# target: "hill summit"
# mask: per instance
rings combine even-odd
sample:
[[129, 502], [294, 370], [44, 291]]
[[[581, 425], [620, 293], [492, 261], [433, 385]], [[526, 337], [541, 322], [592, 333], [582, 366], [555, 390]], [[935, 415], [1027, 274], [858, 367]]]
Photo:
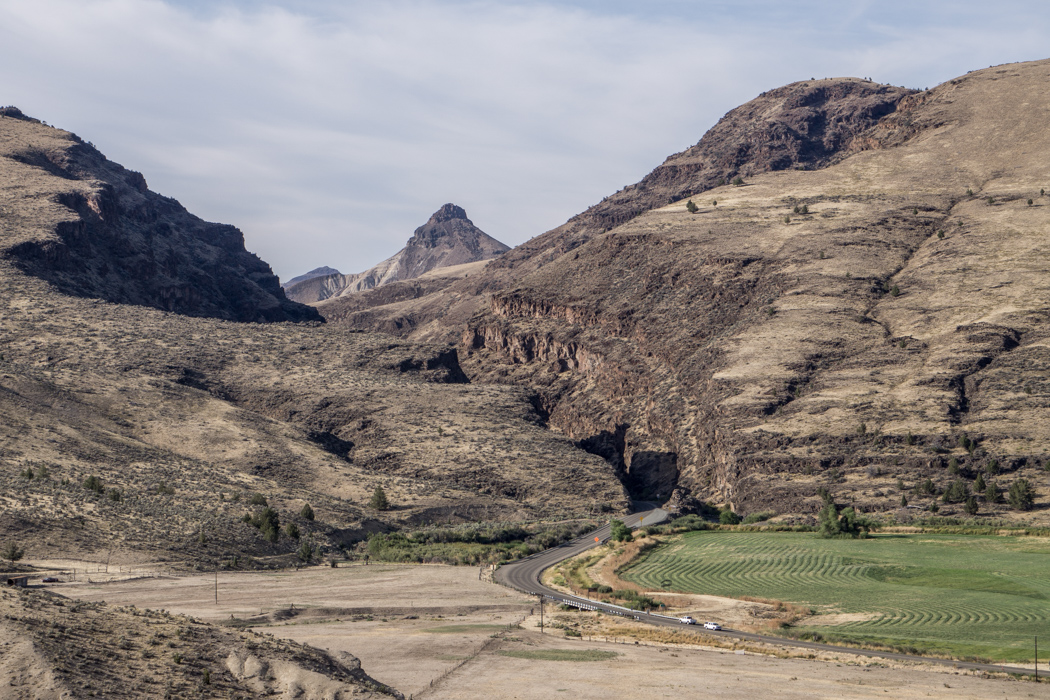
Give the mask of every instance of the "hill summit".
[[91, 144], [73, 134], [44, 124], [11, 106], [0, 109], [0, 255], [25, 273], [45, 280], [56, 290], [69, 295], [156, 308], [185, 315], [251, 322], [320, 321], [316, 310], [288, 301], [269, 265], [245, 249], [243, 233], [234, 226], [203, 221], [186, 210], [179, 202], [149, 190], [144, 176], [109, 160]]
[[285, 291], [289, 298], [300, 303], [313, 303], [332, 298], [369, 290], [391, 283], [414, 279], [434, 270], [492, 259], [507, 251], [509, 247], [490, 236], [472, 223], [463, 208], [448, 202], [435, 212], [424, 225], [417, 228], [402, 250], [370, 269], [353, 275], [332, 274], [317, 276], [287, 285]]

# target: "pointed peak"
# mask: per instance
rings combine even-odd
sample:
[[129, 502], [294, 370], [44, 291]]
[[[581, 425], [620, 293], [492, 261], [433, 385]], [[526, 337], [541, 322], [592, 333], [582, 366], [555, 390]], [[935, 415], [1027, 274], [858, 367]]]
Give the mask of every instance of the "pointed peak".
[[451, 220], [458, 219], [469, 221], [463, 208], [451, 203], [447, 203], [435, 212], [430, 218], [428, 223], [435, 224]]

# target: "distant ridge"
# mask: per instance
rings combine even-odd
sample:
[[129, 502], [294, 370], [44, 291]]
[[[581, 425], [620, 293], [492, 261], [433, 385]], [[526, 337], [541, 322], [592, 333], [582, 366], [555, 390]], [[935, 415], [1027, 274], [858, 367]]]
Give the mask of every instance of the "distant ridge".
[[369, 290], [391, 283], [414, 279], [436, 269], [493, 259], [507, 251], [509, 247], [490, 236], [473, 224], [462, 207], [448, 202], [435, 212], [425, 224], [416, 229], [404, 248], [393, 256], [364, 272], [348, 275], [337, 273], [315, 275], [311, 272], [286, 284], [285, 292], [289, 299], [302, 303], [314, 303], [331, 298]]
[[286, 282], [282, 283], [282, 287], [287, 287], [293, 284], [317, 277], [342, 274], [337, 269], [326, 266], [321, 266], [291, 279]]

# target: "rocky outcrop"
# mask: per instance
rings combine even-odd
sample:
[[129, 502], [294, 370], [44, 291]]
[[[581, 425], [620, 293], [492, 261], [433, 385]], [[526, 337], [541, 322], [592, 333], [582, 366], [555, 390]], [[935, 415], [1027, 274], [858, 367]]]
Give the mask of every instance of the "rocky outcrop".
[[492, 259], [506, 252], [509, 248], [476, 227], [467, 217], [464, 209], [449, 202], [431, 216], [427, 223], [417, 229], [401, 251], [370, 269], [354, 275], [329, 274], [287, 285], [286, 292], [290, 298], [305, 303], [313, 303], [336, 297], [345, 296], [370, 290], [393, 283], [416, 279], [432, 271]]
[[245, 249], [242, 232], [232, 226], [205, 222], [185, 210], [178, 202], [150, 191], [143, 176], [106, 159], [97, 149], [74, 135], [29, 119], [11, 107], [0, 112], [0, 180], [3, 184], [0, 241], [1, 254], [27, 273], [44, 279], [63, 293], [127, 304], [149, 306], [186, 315], [263, 322], [321, 320], [315, 310], [287, 300], [270, 266]]

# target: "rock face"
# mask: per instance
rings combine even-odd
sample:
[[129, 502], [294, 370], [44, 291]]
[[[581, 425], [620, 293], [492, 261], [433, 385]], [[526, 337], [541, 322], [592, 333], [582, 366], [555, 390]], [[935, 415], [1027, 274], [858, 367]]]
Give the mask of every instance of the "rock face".
[[364, 272], [352, 275], [330, 274], [288, 284], [285, 290], [289, 298], [304, 303], [312, 303], [369, 290], [392, 283], [415, 279], [433, 270], [492, 259], [506, 252], [510, 248], [479, 229], [468, 219], [465, 210], [450, 203], [441, 207], [424, 225], [417, 228], [403, 249], [393, 256]]
[[[896, 476], [911, 484], [929, 478], [936, 489], [988, 467], [1045, 483], [1041, 469], [1050, 451], [1050, 317], [1043, 306], [1050, 290], [1045, 233], [1050, 202], [1050, 135], [1037, 124], [1050, 103], [1050, 60], [976, 71], [920, 94], [848, 79], [793, 83], [731, 112], [692, 149], [669, 159], [644, 180], [488, 265], [483, 273], [428, 296], [391, 305], [408, 337], [458, 336], [463, 367], [472, 381], [518, 383], [539, 391], [551, 425], [615, 466], [632, 495], [647, 499], [712, 500], [743, 511], [816, 512], [822, 488], [867, 510], [892, 510], [901, 498]], [[383, 308], [337, 321], [380, 327]], [[934, 496], [908, 493], [914, 504], [929, 505]]]
[[99, 151], [73, 134], [49, 127], [11, 107], [0, 110], [0, 253], [25, 272], [44, 279], [61, 292], [75, 296], [101, 298], [112, 302], [148, 306], [191, 316], [204, 316], [239, 321], [296, 321], [321, 320], [315, 310], [287, 300], [271, 267], [244, 248], [243, 234], [233, 226], [205, 222], [185, 210], [178, 202], [150, 191], [143, 176], [106, 159]]

